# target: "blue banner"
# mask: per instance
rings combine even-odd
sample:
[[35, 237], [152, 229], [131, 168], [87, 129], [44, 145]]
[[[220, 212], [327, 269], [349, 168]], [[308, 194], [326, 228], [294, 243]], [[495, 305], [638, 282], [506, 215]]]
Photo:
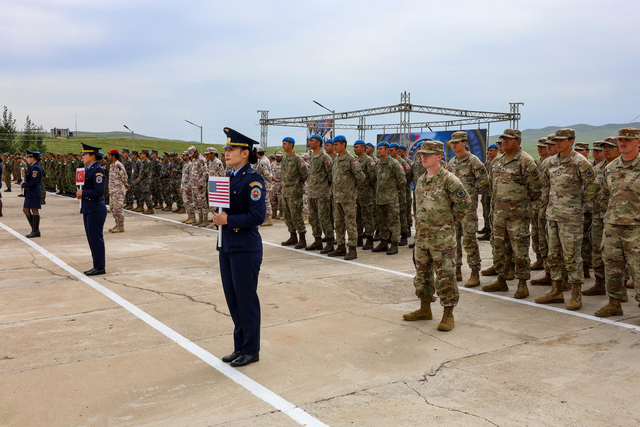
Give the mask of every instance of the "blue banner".
[[[411, 145], [407, 155], [413, 160], [415, 157], [415, 153], [424, 141], [434, 140], [443, 142], [445, 146], [445, 162], [454, 156], [450, 143], [451, 135], [458, 130], [452, 130], [450, 131], [422, 132], [408, 134]], [[486, 156], [486, 147], [487, 129], [472, 129], [466, 130], [468, 137], [468, 142], [471, 153], [475, 154], [484, 164]], [[383, 141], [400, 143], [401, 138], [401, 134], [380, 134], [376, 136], [378, 143]]]

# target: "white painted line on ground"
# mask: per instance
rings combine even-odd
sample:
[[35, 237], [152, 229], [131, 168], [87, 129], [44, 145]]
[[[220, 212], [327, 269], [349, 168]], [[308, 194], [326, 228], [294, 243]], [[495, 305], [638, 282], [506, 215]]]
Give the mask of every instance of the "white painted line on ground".
[[[497, 298], [514, 303], [526, 305], [540, 309], [548, 310], [564, 314], [591, 320], [602, 323], [615, 325], [624, 328], [640, 331], [640, 326], [629, 324], [622, 321], [611, 320], [607, 318], [601, 318], [576, 311], [572, 311], [560, 308], [556, 306], [543, 304], [539, 304], [521, 299], [515, 299], [510, 297], [459, 286], [459, 290], [473, 293], [487, 297]], [[291, 247], [286, 247], [279, 244], [266, 241], [263, 240], [263, 244], [291, 251], [309, 256], [313, 256], [332, 261], [347, 263], [361, 267], [397, 275], [413, 279], [414, 275], [397, 271], [339, 258], [328, 257], [320, 254], [302, 250], [294, 249]], [[149, 215], [143, 215], [137, 212], [126, 211], [125, 212], [132, 213], [165, 221], [186, 225], [180, 222], [160, 217]], [[209, 231], [217, 232], [217, 230], [202, 228]]]
[[214, 368], [233, 381], [246, 389], [257, 397], [290, 417], [301, 425], [317, 427], [328, 426], [304, 411], [220, 360], [207, 351], [178, 333], [110, 290], [83, 274], [79, 272], [31, 240], [23, 236], [4, 224], [0, 222], [2, 228], [39, 252], [72, 275], [90, 286], [124, 308], [135, 316]]

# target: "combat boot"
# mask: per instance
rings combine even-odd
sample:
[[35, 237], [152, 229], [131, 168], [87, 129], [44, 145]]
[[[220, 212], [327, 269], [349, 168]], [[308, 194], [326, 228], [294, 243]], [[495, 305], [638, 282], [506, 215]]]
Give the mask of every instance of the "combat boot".
[[125, 231], [124, 226], [124, 222], [120, 221], [116, 221], [116, 227], [112, 229], [108, 230], [113, 233], [118, 233], [123, 232]]
[[457, 282], [462, 281], [462, 277], [461, 268], [460, 266], [456, 266], [456, 271], [455, 276], [456, 274], [456, 280]]
[[527, 285], [527, 280], [525, 279], [520, 279], [518, 283], [517, 291], [515, 292], [514, 297], [516, 299], [523, 299], [529, 296], [529, 293]]
[[125, 210], [128, 210], [132, 209], [133, 206], [131, 204], [127, 204], [123, 206], [124, 211]]
[[534, 286], [551, 286], [552, 284], [552, 279], [549, 270], [545, 270], [545, 275], [543, 278], [539, 279], [532, 280], [531, 279], [530, 284]]
[[398, 254], [398, 243], [391, 242], [391, 243], [387, 251], [386, 252], [387, 255], [394, 255]]
[[572, 289], [572, 284], [570, 283], [566, 280], [565, 279], [562, 283], [562, 289], [563, 291], [567, 291]]
[[432, 297], [430, 296], [424, 296], [420, 298], [421, 304], [419, 309], [413, 312], [407, 314], [403, 314], [403, 319], [407, 321], [428, 320], [432, 320], [433, 316], [432, 315], [431, 307]]
[[115, 229], [116, 230], [118, 227], [118, 221], [116, 221], [116, 223], [113, 228], [108, 230], [108, 231], [113, 233]]
[[479, 269], [472, 269], [470, 279], [466, 282], [464, 286], [468, 288], [476, 287], [480, 285], [479, 273]]
[[364, 240], [363, 236], [359, 235], [357, 238], [357, 242], [356, 246], [358, 247], [362, 247], [363, 245], [363, 240]]
[[345, 256], [344, 257], [345, 260], [352, 260], [357, 258], [357, 251], [356, 247], [349, 247], [347, 255]]
[[309, 225], [309, 222], [308, 215], [303, 215], [303, 221], [305, 225]]
[[376, 230], [373, 237], [373, 241], [376, 242], [381, 241], [381, 237], [378, 230]]
[[437, 328], [440, 331], [448, 331], [452, 330], [455, 326], [454, 318], [453, 313], [453, 307], [444, 307], [443, 317], [440, 323]]
[[218, 228], [218, 227], [215, 223], [211, 223], [206, 226], [206, 228], [210, 229], [214, 229], [217, 230]]
[[629, 298], [628, 297], [628, 293], [626, 287], [624, 290], [624, 294], [622, 300], [621, 298], [621, 302], [628, 302]]
[[272, 217], [269, 215], [268, 214], [265, 218], [264, 222], [260, 225], [265, 226], [273, 226]]
[[535, 302], [540, 304], [557, 303], [564, 303], [564, 297], [562, 289], [563, 281], [552, 281], [552, 287], [551, 291], [546, 294], [536, 298]]
[[151, 207], [141, 213], [145, 214], [154, 214], [154, 209]]
[[496, 282], [493, 283], [482, 287], [482, 290], [486, 292], [508, 291], [509, 289], [505, 279], [503, 276], [499, 275]]
[[514, 262], [510, 262], [508, 266], [508, 273], [506, 279], [509, 280], [514, 280], [515, 278], [515, 264]]
[[533, 271], [543, 270], [544, 266], [542, 258], [540, 254], [538, 252], [536, 255], [536, 261], [530, 265], [530, 269]]
[[347, 254], [346, 246], [343, 243], [342, 245], [338, 245], [336, 249], [334, 251], [330, 252], [327, 254], [329, 257], [346, 256]]
[[322, 248], [322, 238], [318, 237], [316, 237], [313, 243], [305, 248], [305, 250], [310, 251], [317, 250], [321, 250]]
[[573, 283], [572, 286], [572, 293], [570, 301], [567, 304], [567, 310], [579, 310], [582, 306], [581, 295], [582, 297], [581, 290], [581, 284]]
[[586, 296], [605, 295], [606, 295], [606, 290], [603, 278], [597, 276], [596, 274], [595, 281], [595, 285], [592, 287], [584, 291], [582, 291], [582, 295]]
[[605, 306], [599, 310], [595, 312], [595, 317], [602, 317], [619, 316], [623, 315], [623, 310], [621, 306], [621, 300], [610, 296], [609, 299], [609, 303]]
[[583, 271], [584, 279], [589, 279], [591, 278], [590, 273], [590, 266], [586, 264], [584, 264], [583, 267]]
[[189, 215], [187, 219], [184, 223], [186, 224], [195, 225], [197, 222], [195, 213], [190, 213], [192, 214], [187, 214]]
[[200, 222], [196, 224], [196, 225], [200, 227], [205, 228], [208, 226], [208, 215], [206, 211], [200, 215]]
[[182, 207], [180, 207], [177, 211], [177, 213], [186, 213], [186, 210], [184, 206]]
[[407, 246], [408, 242], [407, 239], [407, 235], [405, 234], [401, 234], [401, 237], [398, 243], [398, 246]]
[[295, 232], [291, 232], [290, 234], [290, 238], [287, 240], [281, 243], [282, 246], [289, 246], [296, 245], [298, 242], [297, 234]]
[[498, 274], [497, 271], [493, 265], [492, 266], [488, 268], [481, 271], [481, 274], [484, 276], [493, 276]]
[[164, 207], [161, 204], [157, 203], [154, 205], [154, 209], [161, 209]]
[[298, 243], [293, 247], [296, 249], [305, 249], [306, 245], [307, 247], [306, 238], [306, 233], [298, 233], [299, 237], [298, 239]]
[[329, 238], [325, 246], [320, 252], [320, 254], [328, 254], [334, 251], [334, 247], [333, 240], [332, 238]]
[[362, 247], [363, 250], [371, 250], [373, 247], [373, 238], [370, 236], [366, 236], [366, 241]]
[[382, 239], [381, 239], [379, 244], [374, 248], [373, 247], [372, 252], [385, 252], [389, 249], [388, 246], [388, 240]]
[[173, 206], [168, 204], [161, 210], [164, 211], [173, 211], [172, 207]]
[[625, 287], [629, 289], [633, 289], [634, 288], [634, 284], [633, 280], [629, 279], [625, 284]]
[[143, 205], [139, 205], [134, 209], [132, 210], [135, 212], [144, 212], [145, 209], [144, 209]]
[[407, 246], [411, 249], [413, 249], [415, 246], [415, 239], [414, 242], [411, 243]]

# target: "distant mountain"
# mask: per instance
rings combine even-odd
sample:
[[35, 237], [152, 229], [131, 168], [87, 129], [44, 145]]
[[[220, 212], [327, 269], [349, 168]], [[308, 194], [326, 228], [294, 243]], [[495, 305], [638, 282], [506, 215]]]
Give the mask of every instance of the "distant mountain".
[[[94, 132], [78, 131], [76, 137], [87, 137], [96, 138], [115, 139], [117, 138], [130, 139], [132, 135], [130, 132], [122, 131], [100, 132]], [[180, 140], [171, 139], [152, 137], [148, 136], [134, 133], [134, 138], [137, 140], [144, 140], [167, 141], [182, 141]], [[183, 141], [186, 143], [200, 143], [200, 141]]]

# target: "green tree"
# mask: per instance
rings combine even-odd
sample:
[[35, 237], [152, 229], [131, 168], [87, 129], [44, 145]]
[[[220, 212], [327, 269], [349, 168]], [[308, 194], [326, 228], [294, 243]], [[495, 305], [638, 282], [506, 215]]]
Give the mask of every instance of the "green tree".
[[0, 123], [0, 153], [11, 152], [14, 148], [13, 146], [17, 133], [15, 124], [16, 120], [12, 118], [12, 113], [8, 110], [7, 106], [4, 106], [2, 120]]
[[24, 130], [18, 139], [17, 144], [19, 151], [24, 152], [28, 149], [34, 151], [38, 151], [41, 153], [45, 153], [47, 148], [44, 139], [45, 132], [42, 126], [38, 126], [33, 123], [27, 114]]

